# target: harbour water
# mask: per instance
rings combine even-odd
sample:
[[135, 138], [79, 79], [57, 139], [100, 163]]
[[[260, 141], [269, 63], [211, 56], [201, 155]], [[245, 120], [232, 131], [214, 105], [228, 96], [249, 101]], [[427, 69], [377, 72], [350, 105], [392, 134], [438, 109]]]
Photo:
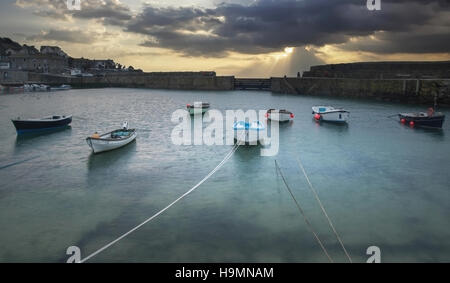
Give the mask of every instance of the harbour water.
[[[346, 258], [307, 184], [296, 159], [300, 158], [328, 213], [354, 261], [366, 262], [368, 246], [379, 246], [382, 262], [450, 262], [450, 122], [446, 122], [442, 130], [414, 129], [386, 117], [400, 112], [421, 111], [424, 107], [377, 102], [276, 94], [254, 91], [215, 92], [147, 90], [143, 89], [93, 89], [51, 92], [0, 95], [0, 106], [0, 262], [66, 262], [68, 246], [78, 246], [86, 256], [128, 231], [161, 209], [194, 186], [216, 166], [230, 150], [232, 146], [177, 146], [172, 144], [170, 136], [175, 125], [170, 122], [172, 113], [195, 101], [207, 101], [217, 110], [286, 108], [295, 113], [295, 121], [280, 126], [280, 151], [276, 157], [261, 157], [258, 148], [241, 147], [218, 172], [194, 192], [154, 220], [94, 258], [89, 262], [324, 262], [328, 261], [303, 220], [275, 168], [275, 159], [279, 163], [286, 179], [309, 220], [335, 261], [346, 262]], [[84, 139], [95, 131], [104, 132], [119, 127], [125, 120], [138, 131], [137, 141], [121, 150], [93, 156]], [[55, 114], [74, 115], [71, 129], [40, 135], [17, 136], [10, 119], [20, 117], [41, 117]], [[313, 105], [343, 106], [351, 113], [349, 126], [319, 124], [312, 120], [311, 109]]]

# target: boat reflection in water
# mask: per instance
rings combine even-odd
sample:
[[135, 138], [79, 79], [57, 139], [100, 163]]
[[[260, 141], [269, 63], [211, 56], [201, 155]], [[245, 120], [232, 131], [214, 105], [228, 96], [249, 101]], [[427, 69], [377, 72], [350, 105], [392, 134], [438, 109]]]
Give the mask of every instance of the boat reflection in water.
[[107, 174], [112, 171], [121, 171], [123, 167], [119, 165], [121, 164], [125, 165], [128, 163], [126, 161], [134, 156], [136, 152], [137, 144], [135, 140], [128, 145], [128, 146], [117, 149], [106, 154], [96, 154], [92, 152], [89, 156], [87, 165], [90, 172], [101, 171], [106, 171], [103, 173]]

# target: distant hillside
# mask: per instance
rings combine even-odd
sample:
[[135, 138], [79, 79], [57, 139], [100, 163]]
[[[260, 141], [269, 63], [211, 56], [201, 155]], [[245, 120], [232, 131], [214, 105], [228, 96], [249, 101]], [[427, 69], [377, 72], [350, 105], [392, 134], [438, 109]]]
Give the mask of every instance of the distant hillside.
[[23, 47], [20, 44], [14, 41], [9, 38], [0, 38], [0, 55], [6, 55], [6, 53], [5, 53], [7, 49], [19, 50]]

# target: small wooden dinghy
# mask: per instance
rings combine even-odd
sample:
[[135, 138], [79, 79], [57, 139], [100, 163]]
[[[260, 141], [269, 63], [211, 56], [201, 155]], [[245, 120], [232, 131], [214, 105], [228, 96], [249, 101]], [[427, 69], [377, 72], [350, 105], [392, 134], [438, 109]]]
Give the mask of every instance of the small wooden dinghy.
[[434, 111], [434, 108], [429, 108], [427, 113], [422, 112], [416, 113], [402, 113], [398, 114], [401, 124], [407, 124], [411, 126], [425, 127], [434, 128], [442, 128], [443, 124], [445, 120], [445, 116], [443, 113]]
[[243, 121], [235, 122], [233, 126], [235, 143], [238, 143], [248, 145], [258, 145], [258, 143], [265, 146], [265, 127], [260, 121], [256, 121], [251, 123]]
[[318, 121], [334, 122], [339, 123], [346, 123], [349, 117], [350, 113], [350, 112], [343, 109], [338, 109], [331, 106], [316, 106], [312, 107], [312, 113], [315, 120]]
[[194, 115], [203, 114], [210, 108], [210, 104], [208, 103], [196, 102], [195, 101], [193, 105], [189, 104], [187, 104], [187, 108], [190, 114], [190, 115]]
[[277, 109], [269, 109], [266, 114], [266, 116], [268, 119], [269, 120], [283, 122], [287, 122], [293, 119], [294, 118], [294, 114], [291, 112], [284, 109], [279, 110]]
[[54, 115], [54, 116], [37, 119], [23, 119], [19, 118], [12, 120], [18, 134], [41, 131], [51, 130], [66, 127], [72, 122], [72, 116], [66, 116]]
[[96, 133], [90, 137], [86, 139], [87, 144], [89, 145], [94, 153], [99, 153], [116, 149], [127, 145], [136, 139], [137, 134], [135, 129], [128, 129], [128, 124], [129, 123], [125, 122], [122, 128], [105, 134], [100, 135]]

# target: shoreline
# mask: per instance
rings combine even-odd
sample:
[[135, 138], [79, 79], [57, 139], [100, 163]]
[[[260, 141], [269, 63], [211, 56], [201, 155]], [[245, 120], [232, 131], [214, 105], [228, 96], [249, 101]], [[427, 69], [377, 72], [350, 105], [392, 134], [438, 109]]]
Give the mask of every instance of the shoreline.
[[53, 86], [67, 84], [76, 89], [99, 88], [106, 88], [111, 87], [124, 88], [164, 89], [168, 90], [213, 91], [253, 90], [267, 91], [286, 94], [359, 99], [364, 99], [387, 102], [393, 102], [405, 104], [432, 105], [436, 96], [439, 106], [450, 106], [450, 79], [444, 78], [380, 78], [376, 79], [362, 78], [337, 78], [315, 77], [282, 77], [260, 78], [247, 78], [243, 79], [232, 76], [217, 76], [213, 73], [194, 72], [178, 73], [129, 73], [125, 74], [107, 73], [101, 76], [81, 77], [75, 77], [19, 71], [8, 71], [9, 75], [7, 80], [0, 81], [3, 86], [18, 86], [29, 83], [43, 84]]

